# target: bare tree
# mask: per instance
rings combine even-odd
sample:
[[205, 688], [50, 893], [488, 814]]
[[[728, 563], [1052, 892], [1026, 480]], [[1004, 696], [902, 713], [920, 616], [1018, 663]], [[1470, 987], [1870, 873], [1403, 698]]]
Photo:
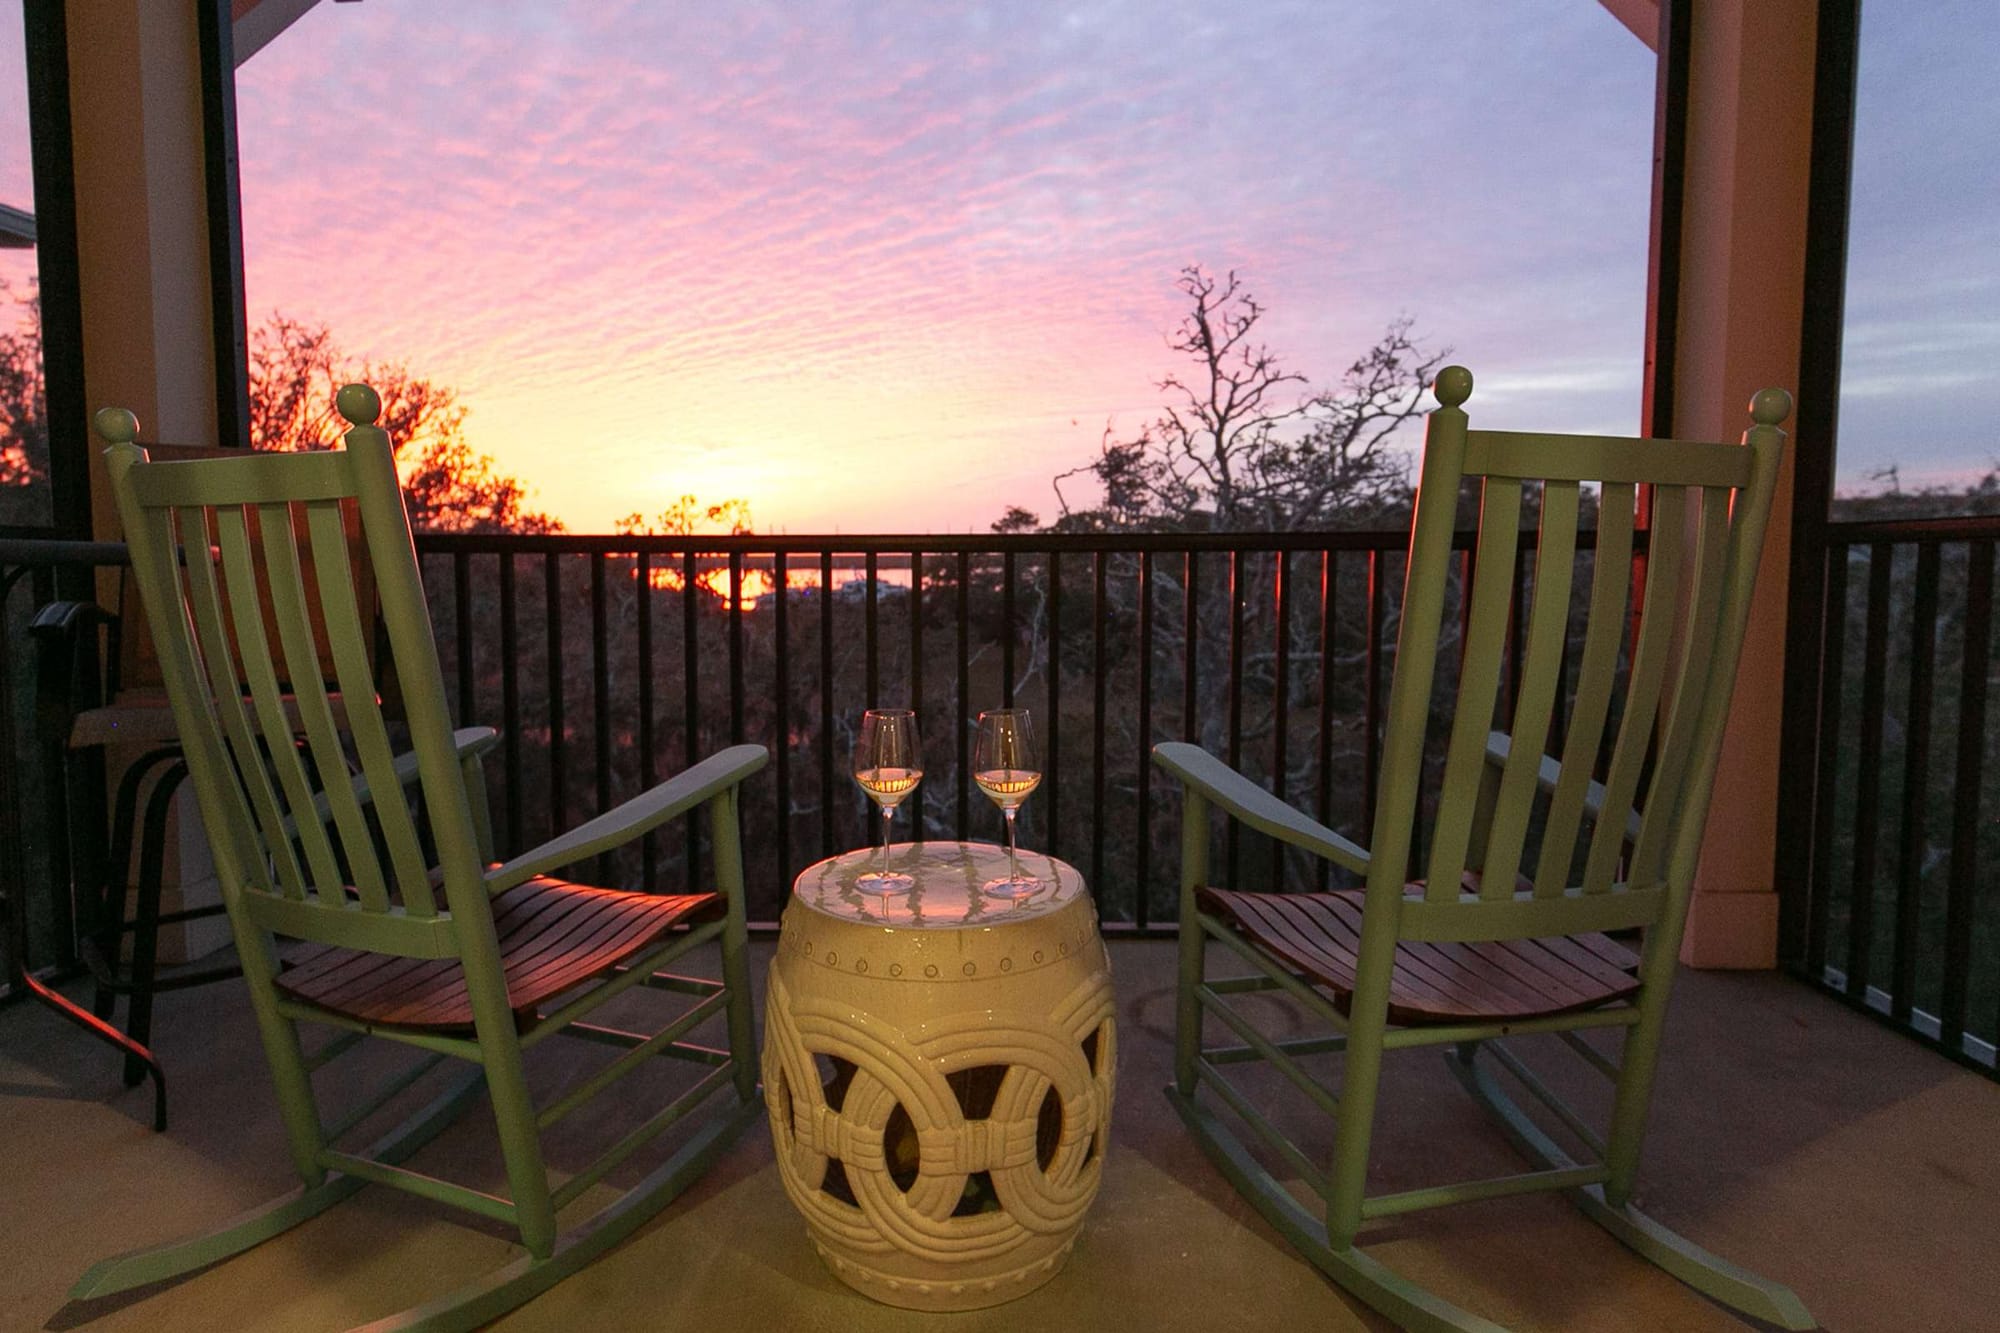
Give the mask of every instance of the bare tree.
[[[1409, 501], [1408, 463], [1386, 446], [1396, 430], [1421, 411], [1421, 394], [1449, 350], [1425, 351], [1414, 338], [1409, 317], [1394, 320], [1375, 346], [1349, 366], [1337, 387], [1314, 391], [1305, 375], [1286, 369], [1279, 355], [1254, 336], [1265, 309], [1233, 270], [1220, 280], [1193, 264], [1175, 282], [1193, 306], [1169, 338], [1169, 348], [1193, 362], [1190, 372], [1169, 374], [1157, 386], [1169, 397], [1159, 414], [1131, 438], [1120, 439], [1107, 427], [1097, 458], [1054, 479], [1061, 515], [1055, 527], [1073, 530], [1303, 530], [1381, 522]], [[1072, 504], [1062, 483], [1080, 478], [1096, 483], [1103, 499], [1091, 509]]]

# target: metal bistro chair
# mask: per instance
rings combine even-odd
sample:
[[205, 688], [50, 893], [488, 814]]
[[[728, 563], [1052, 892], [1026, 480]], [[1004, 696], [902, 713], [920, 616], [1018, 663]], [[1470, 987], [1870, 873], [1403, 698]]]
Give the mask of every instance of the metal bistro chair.
[[[39, 608], [30, 627], [38, 642], [38, 707], [52, 779], [53, 826], [65, 830], [80, 908], [79, 955], [93, 976], [92, 1022], [57, 995], [68, 1017], [125, 1051], [124, 1083], [133, 1087], [149, 1072], [154, 1082], [156, 1131], [167, 1128], [166, 1079], [150, 1046], [154, 997], [159, 992], [232, 979], [241, 974], [231, 949], [163, 968], [158, 963], [161, 928], [218, 915], [227, 910], [220, 901], [166, 912], [161, 907], [171, 812], [188, 772], [135, 580], [119, 571], [116, 615], [88, 602], [57, 601]], [[151, 462], [243, 457], [236, 449], [157, 443], [146, 446]], [[352, 561], [357, 603], [364, 626], [373, 627], [376, 611], [371, 567], [364, 557]], [[106, 758], [115, 745], [125, 751], [108, 826], [98, 796], [105, 789]], [[334, 662], [322, 647], [317, 678], [331, 683], [329, 701], [336, 720], [343, 715]], [[122, 1039], [110, 1022], [118, 995], [128, 999]], [[352, 512], [345, 515], [349, 542], [358, 555], [360, 534]], [[301, 553], [302, 576], [313, 580], [309, 541]], [[368, 664], [375, 668], [375, 635], [366, 636]], [[296, 705], [288, 694], [285, 708], [297, 726]], [[129, 962], [124, 955], [125, 937], [132, 937]], [[393, 681], [378, 680], [388, 695]]]
[[[1638, 1212], [1630, 1201], [1675, 964], [1791, 400], [1775, 388], [1757, 394], [1743, 446], [1467, 430], [1471, 373], [1455, 366], [1439, 374], [1427, 432], [1370, 848], [1319, 825], [1193, 745], [1160, 744], [1154, 758], [1184, 786], [1180, 978], [1172, 1101], [1219, 1169], [1313, 1264], [1368, 1304], [1410, 1330], [1495, 1330], [1368, 1256], [1355, 1243], [1365, 1221], [1443, 1204], [1556, 1188], [1624, 1244], [1717, 1301], [1795, 1330], [1815, 1325], [1791, 1291], [1726, 1263]], [[1450, 1068], [1538, 1169], [1524, 1174], [1367, 1197], [1364, 1191], [1383, 1052], [1444, 1044]], [[1425, 876], [1407, 883], [1458, 500], [1466, 478], [1482, 482], [1479, 530], [1462, 662]], [[1210, 809], [1361, 877], [1363, 889], [1328, 893], [1243, 892], [1210, 887]], [[1607, 1135], [1567, 1108], [1501, 1038], [1552, 1032], [1615, 1085]], [[1268, 1061], [1334, 1120], [1329, 1170], [1289, 1139], [1224, 1072], [1243, 1061]], [[1492, 730], [1509, 629], [1524, 484], [1540, 483], [1540, 531], [1514, 711], [1503, 732]], [[1583, 484], [1600, 487], [1587, 625], [1567, 699], [1564, 663]], [[1260, 1032], [1230, 998], [1250, 990], [1289, 994], [1333, 1033], [1284, 1039]], [[1627, 669], [1621, 667], [1638, 488], [1653, 494], [1643, 611]], [[1575, 1160], [1493, 1078], [1498, 1063], [1565, 1124], [1592, 1160]], [[1237, 1123], [1265, 1142], [1324, 1203], [1309, 1209], [1245, 1147]], [[1300, 1062], [1306, 1054], [1343, 1052], [1341, 1086], [1332, 1090]], [[1246, 977], [1208, 979], [1205, 954], [1215, 945], [1253, 968]], [[1616, 1061], [1578, 1033], [1599, 1027], [1624, 1031]], [[1233, 1045], [1204, 1046], [1203, 1021], [1212, 1014], [1234, 1032]], [[1602, 932], [1642, 929], [1637, 955]], [[1548, 753], [1553, 718], [1566, 711], [1556, 756]], [[1599, 782], [1591, 771], [1604, 743], [1610, 758]], [[1539, 849], [1529, 836], [1539, 806]]]
[[[767, 761], [761, 746], [735, 746], [506, 864], [494, 864], [478, 757], [492, 741], [486, 728], [453, 731], [392, 452], [372, 389], [349, 384], [338, 397], [351, 428], [344, 450], [179, 463], [148, 462], [129, 412], [100, 412], [111, 478], [218, 872], [301, 1188], [197, 1238], [104, 1260], [78, 1280], [72, 1298], [101, 1297], [199, 1269], [288, 1229], [370, 1182], [394, 1185], [514, 1227], [526, 1252], [504, 1268], [374, 1327], [469, 1329], [506, 1313], [618, 1242], [685, 1188], [761, 1111], [748, 984], [737, 788]], [[541, 1131], [656, 1055], [694, 1062], [694, 1084], [558, 1186], [544, 1164]], [[583, 887], [549, 875], [704, 806], [713, 845], [715, 891], [657, 895]], [[483, 1083], [493, 1106], [510, 1198], [413, 1172], [404, 1160], [451, 1120]], [[385, 1037], [432, 1053], [355, 1110], [324, 1119], [310, 1075], [367, 1035]], [[357, 510], [413, 749], [394, 755], [365, 652], [342, 517]], [[556, 1216], [627, 1157], [713, 1096], [721, 1098], [663, 1163], [609, 1205], [560, 1232]], [[543, 1106], [530, 1100], [522, 1056], [558, 1033], [627, 1048]], [[435, 1101], [368, 1149], [336, 1146], [346, 1131], [448, 1055], [472, 1064]], [[682, 997], [681, 1012], [652, 1036], [579, 1021], [612, 997], [640, 984]], [[693, 947], [720, 939], [722, 982], [660, 972]], [[349, 735], [342, 735], [315, 662], [323, 646], [333, 657]], [[281, 973], [274, 943], [280, 936], [318, 945]], [[436, 858], [427, 856], [404, 789], [418, 788]], [[727, 1029], [725, 1051], [686, 1038], [715, 1018]], [[300, 1039], [304, 1023], [342, 1030], [308, 1056]], [[313, 577], [302, 574], [299, 520], [312, 557]]]

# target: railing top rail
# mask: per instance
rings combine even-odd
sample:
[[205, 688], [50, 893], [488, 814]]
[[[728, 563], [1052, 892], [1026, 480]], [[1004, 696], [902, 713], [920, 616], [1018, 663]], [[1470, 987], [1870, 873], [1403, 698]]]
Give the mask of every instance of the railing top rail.
[[[1023, 534], [830, 534], [808, 535], [734, 534], [552, 534], [417, 532], [415, 542], [426, 554], [647, 554], [694, 555], [832, 553], [859, 555], [1003, 554], [1276, 551], [1402, 551], [1408, 542], [1407, 528], [1302, 532]], [[1457, 533], [1455, 546], [1469, 550], [1477, 534], [1470, 529]], [[1586, 530], [1578, 535], [1581, 550], [1594, 547], [1594, 532]]]
[[128, 563], [127, 549], [123, 542], [87, 541], [47, 538], [0, 537], [0, 566], [28, 565], [82, 567], [122, 566]]
[[1823, 530], [1828, 544], [1849, 545], [1876, 542], [1888, 542], [1924, 544], [2000, 537], [2000, 515], [1983, 515], [1914, 519], [1841, 520], [1829, 522]]

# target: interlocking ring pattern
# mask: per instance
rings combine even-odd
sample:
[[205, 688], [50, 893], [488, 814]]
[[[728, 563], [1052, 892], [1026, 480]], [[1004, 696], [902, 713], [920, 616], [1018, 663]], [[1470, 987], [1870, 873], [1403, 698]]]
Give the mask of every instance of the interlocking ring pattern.
[[[1080, 970], [1078, 983], [1045, 1014], [1030, 1018], [1014, 1010], [952, 1010], [915, 1025], [893, 1023], [859, 1008], [851, 999], [802, 993], [774, 966], [768, 993], [763, 1073], [781, 1180], [836, 1269], [850, 1279], [843, 1258], [905, 1295], [925, 1295], [937, 1283], [962, 1296], [965, 1281], [1001, 1274], [1018, 1282], [1035, 1269], [1046, 1277], [1066, 1252], [1101, 1181], [1116, 1065], [1114, 1007], [1109, 975], [1101, 968]], [[995, 1065], [1004, 1069], [988, 1116], [969, 1119], [949, 1076]], [[914, 1129], [917, 1159], [914, 1180], [905, 1192], [892, 1173], [885, 1137], [899, 1105]], [[971, 1176], [987, 1172], [998, 1208], [954, 1217]], [[849, 1062], [854, 1070], [837, 1107], [830, 1105], [815, 1056]], [[1036, 1140], [1044, 1102], [1053, 1090], [1062, 1128], [1045, 1165]], [[854, 1203], [824, 1189], [832, 1162], [839, 1161]]]

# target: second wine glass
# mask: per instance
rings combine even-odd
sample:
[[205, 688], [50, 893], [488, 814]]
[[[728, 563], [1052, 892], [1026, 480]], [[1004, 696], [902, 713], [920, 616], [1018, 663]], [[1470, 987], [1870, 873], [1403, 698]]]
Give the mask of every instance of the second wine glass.
[[1022, 872], [1018, 859], [1015, 826], [1017, 812], [1042, 778], [1041, 759], [1031, 716], [1028, 709], [1001, 709], [984, 711], [978, 716], [972, 773], [977, 786], [1001, 809], [1006, 821], [1010, 874], [984, 883], [983, 891], [997, 897], [1018, 898], [1027, 896], [1043, 886], [1039, 880]]
[[858, 876], [854, 886], [863, 893], [883, 895], [909, 890], [915, 882], [911, 875], [890, 869], [890, 831], [895, 808], [916, 791], [923, 775], [920, 743], [914, 711], [906, 709], [873, 709], [865, 711], [854, 754], [853, 771], [857, 784], [880, 808], [884, 819], [881, 867]]

